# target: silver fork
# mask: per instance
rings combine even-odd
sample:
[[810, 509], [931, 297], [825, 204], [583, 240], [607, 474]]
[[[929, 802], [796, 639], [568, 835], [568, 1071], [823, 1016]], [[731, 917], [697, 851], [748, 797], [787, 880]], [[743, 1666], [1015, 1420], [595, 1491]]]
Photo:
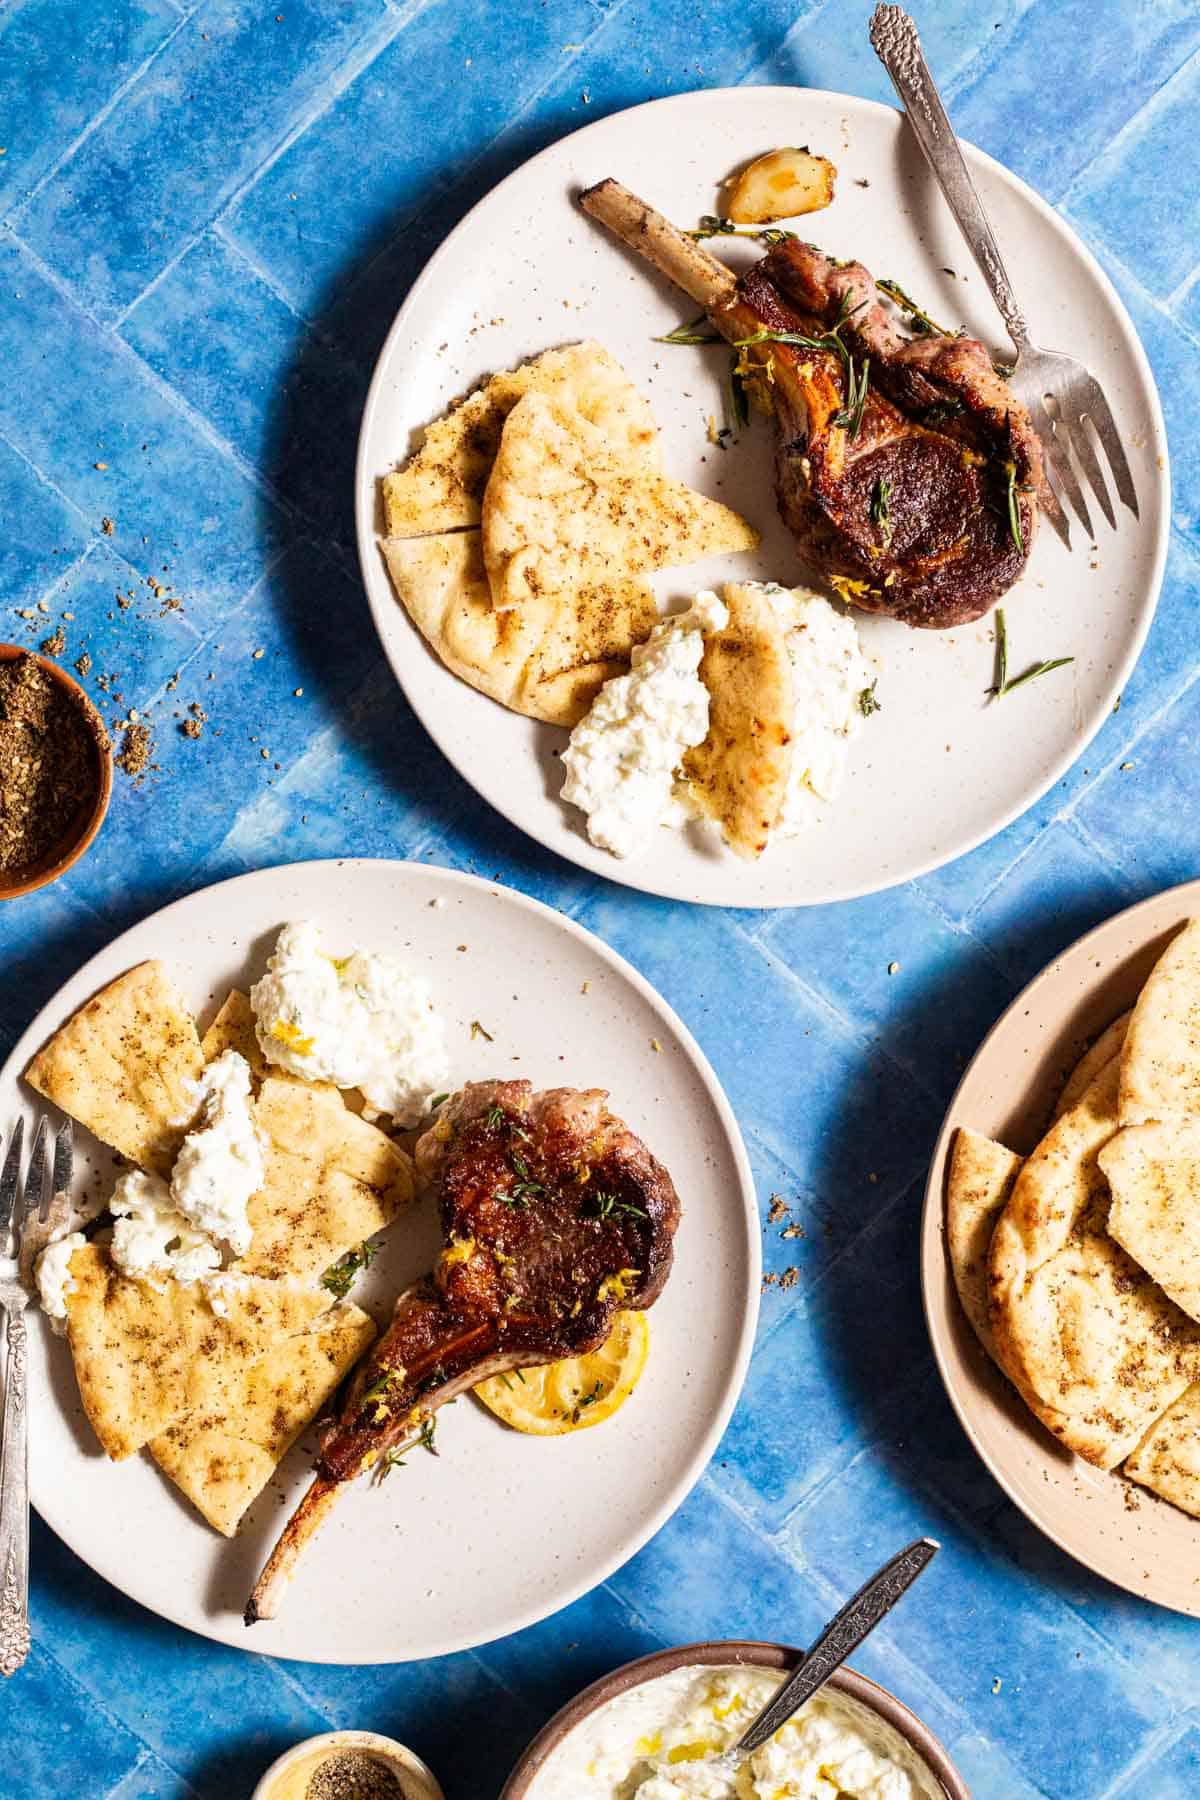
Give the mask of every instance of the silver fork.
[[8, 1678], [25, 1662], [31, 1646], [28, 1607], [29, 1505], [28, 1486], [27, 1341], [24, 1314], [29, 1297], [19, 1275], [22, 1237], [36, 1215], [44, 1223], [48, 1215], [50, 1195], [68, 1191], [72, 1172], [72, 1130], [69, 1120], [57, 1133], [54, 1144], [52, 1181], [47, 1192], [46, 1155], [49, 1127], [44, 1115], [38, 1124], [23, 1187], [19, 1178], [25, 1119], [17, 1120], [0, 1173], [0, 1312], [6, 1320], [7, 1364], [0, 1408], [0, 1674]]
[[1043, 507], [1061, 539], [1070, 548], [1069, 524], [1061, 503], [1065, 494], [1091, 540], [1094, 536], [1090, 512], [1071, 457], [1076, 458], [1111, 528], [1116, 529], [1116, 517], [1088, 424], [1105, 455], [1120, 499], [1136, 518], [1139, 512], [1134, 483], [1116, 424], [1099, 383], [1078, 359], [1033, 345], [976, 189], [921, 48], [914, 20], [897, 5], [879, 4], [870, 22], [870, 40], [898, 92], [916, 137], [1000, 311], [1018, 355], [1010, 382], [1012, 392], [1027, 408], [1045, 450], [1048, 494]]

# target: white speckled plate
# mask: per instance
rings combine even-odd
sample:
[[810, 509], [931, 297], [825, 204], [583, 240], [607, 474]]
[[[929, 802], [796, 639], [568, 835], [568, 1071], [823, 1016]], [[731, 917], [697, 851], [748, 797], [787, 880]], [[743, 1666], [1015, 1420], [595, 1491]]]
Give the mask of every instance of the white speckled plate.
[[[1005, 602], [1012, 672], [1051, 657], [1074, 656], [1075, 663], [989, 706], [994, 657], [990, 622], [929, 634], [858, 614], [883, 706], [859, 735], [838, 807], [814, 832], [772, 848], [751, 868], [695, 835], [663, 831], [644, 854], [623, 863], [588, 843], [579, 812], [560, 803], [562, 733], [512, 715], [455, 680], [436, 661], [394, 597], [378, 547], [379, 479], [406, 456], [415, 433], [486, 373], [563, 342], [594, 336], [610, 348], [654, 403], [668, 471], [741, 509], [764, 533], [760, 550], [656, 577], [664, 604], [732, 575], [799, 581], [796, 552], [774, 509], [770, 426], [761, 420], [724, 454], [705, 441], [707, 417], [722, 414], [726, 349], [664, 346], [652, 340], [696, 310], [577, 209], [577, 190], [612, 174], [684, 226], [719, 208], [717, 183], [742, 161], [782, 143], [807, 142], [839, 165], [837, 200], [801, 228], [835, 256], [860, 256], [876, 275], [895, 279], [933, 313], [1011, 354], [992, 304], [901, 115], [876, 103], [815, 90], [753, 87], [676, 95], [597, 122], [538, 155], [489, 194], [444, 242], [409, 295], [383, 348], [364, 414], [357, 467], [358, 546], [373, 615], [393, 669], [426, 728], [468, 781], [514, 823], [569, 860], [635, 887], [689, 901], [758, 908], [839, 900], [894, 885], [955, 858], [994, 834], [1033, 803], [1078, 756], [1110, 711], [1146, 635], [1162, 577], [1169, 519], [1166, 443], [1154, 381], [1129, 319], [1107, 278], [1067, 225], [1028, 187], [980, 151], [966, 150], [1036, 341], [1081, 356], [1101, 380], [1125, 438], [1141, 504], [1140, 525], [1121, 509], [1115, 534], [1100, 517], [1098, 548], [1090, 549], [1077, 526], [1073, 555], [1043, 528], [1022, 581]], [[717, 251], [739, 261], [754, 248], [719, 239]]]
[[1183, 923], [1200, 913], [1200, 882], [1191, 882], [1134, 905], [1084, 936], [1039, 974], [1001, 1016], [973, 1058], [949, 1107], [931, 1165], [922, 1225], [922, 1279], [927, 1320], [941, 1376], [964, 1428], [990, 1471], [1031, 1521], [1080, 1562], [1133, 1594], [1200, 1618], [1200, 1523], [1115, 1473], [1106, 1473], [1071, 1455], [1034, 1417], [981, 1349], [959, 1305], [944, 1245], [944, 1187], [953, 1133], [962, 1125], [992, 1136], [1023, 1156], [1033, 1150], [1046, 1128], [1063, 1081], [1088, 1043], [1133, 1003], [1155, 961]]
[[[381, 1487], [363, 1481], [349, 1488], [307, 1556], [279, 1619], [245, 1630], [240, 1614], [260, 1565], [311, 1470], [311, 1457], [295, 1449], [230, 1543], [211, 1532], [143, 1454], [117, 1466], [105, 1460], [83, 1416], [67, 1349], [37, 1322], [31, 1347], [33, 1504], [65, 1541], [113, 1585], [167, 1619], [235, 1646], [313, 1661], [361, 1664], [433, 1657], [503, 1636], [555, 1611], [603, 1580], [646, 1541], [680, 1503], [707, 1463], [739, 1394], [756, 1325], [761, 1261], [753, 1182], [737, 1125], [709, 1064], [678, 1018], [631, 967], [582, 928], [526, 897], [463, 875], [396, 861], [309, 863], [246, 875], [184, 898], [139, 924], [90, 961], [36, 1018], [0, 1074], [0, 1120], [36, 1110], [19, 1075], [38, 1046], [99, 987], [146, 957], [164, 958], [205, 1024], [230, 987], [256, 978], [282, 921], [315, 918], [334, 945], [394, 949], [428, 975], [448, 1027], [453, 1080], [527, 1076], [537, 1085], [598, 1085], [672, 1172], [684, 1205], [673, 1276], [650, 1316], [651, 1354], [637, 1393], [610, 1423], [560, 1439], [533, 1439], [510, 1432], [469, 1398], [440, 1414], [438, 1459], [417, 1450]], [[437, 1245], [435, 1208], [425, 1201], [395, 1225], [361, 1292], [380, 1318], [399, 1289], [431, 1268]], [[79, 1181], [112, 1179], [113, 1157], [80, 1132]], [[470, 1032], [477, 1019], [495, 1042]]]

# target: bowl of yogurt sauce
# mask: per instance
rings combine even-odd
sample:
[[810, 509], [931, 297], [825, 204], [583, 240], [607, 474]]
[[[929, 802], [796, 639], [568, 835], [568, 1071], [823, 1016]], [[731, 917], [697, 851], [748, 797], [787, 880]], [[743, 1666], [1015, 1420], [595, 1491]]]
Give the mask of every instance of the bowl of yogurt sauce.
[[732, 1777], [714, 1765], [716, 1755], [734, 1743], [803, 1655], [792, 1647], [754, 1641], [723, 1641], [685, 1646], [649, 1655], [602, 1678], [565, 1706], [529, 1746], [504, 1788], [499, 1800], [970, 1800], [969, 1789], [930, 1730], [896, 1698], [867, 1678], [844, 1668]]

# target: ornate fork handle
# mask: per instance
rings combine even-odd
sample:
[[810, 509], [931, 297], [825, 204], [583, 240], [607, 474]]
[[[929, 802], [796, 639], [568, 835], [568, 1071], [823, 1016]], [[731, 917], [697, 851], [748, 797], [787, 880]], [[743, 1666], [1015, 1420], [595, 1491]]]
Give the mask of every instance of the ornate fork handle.
[[913, 20], [899, 5], [878, 5], [870, 23], [870, 41], [892, 80], [922, 150], [996, 302], [1015, 346], [1020, 350], [1028, 343], [1028, 327], [1013, 291], [994, 236], [924, 56]]
[[7, 1361], [2, 1412], [0, 1416], [0, 1675], [9, 1677], [26, 1661], [31, 1643], [28, 1608], [29, 1509], [28, 1486], [27, 1339], [22, 1305], [7, 1310]]

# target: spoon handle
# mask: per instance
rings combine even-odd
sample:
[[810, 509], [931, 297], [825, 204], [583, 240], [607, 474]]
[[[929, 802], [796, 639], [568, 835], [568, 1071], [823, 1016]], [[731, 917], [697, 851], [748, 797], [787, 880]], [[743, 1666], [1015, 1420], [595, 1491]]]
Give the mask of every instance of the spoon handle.
[[922, 1537], [891, 1558], [837, 1613], [786, 1683], [738, 1741], [731, 1754], [740, 1761], [763, 1745], [827, 1680], [883, 1618], [932, 1559], [940, 1547], [934, 1540]]

